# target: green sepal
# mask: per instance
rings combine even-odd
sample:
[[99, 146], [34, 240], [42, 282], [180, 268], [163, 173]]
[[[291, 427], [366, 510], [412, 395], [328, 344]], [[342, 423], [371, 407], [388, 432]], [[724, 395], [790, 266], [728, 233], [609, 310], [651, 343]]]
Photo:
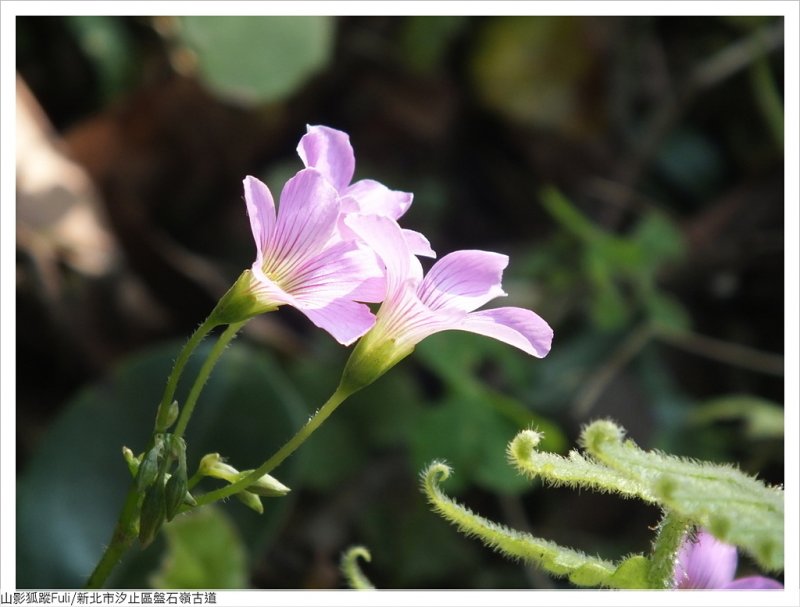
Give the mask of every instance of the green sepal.
[[278, 304], [273, 302], [267, 302], [258, 297], [256, 286], [257, 282], [250, 269], [244, 271], [226, 293], [221, 298], [209, 316], [208, 320], [216, 325], [231, 324], [242, 322], [260, 314], [273, 311], [278, 308]]
[[398, 363], [414, 351], [414, 344], [399, 344], [396, 339], [386, 337], [380, 329], [374, 328], [360, 339], [349, 358], [343, 371], [338, 390], [350, 395], [372, 383]]

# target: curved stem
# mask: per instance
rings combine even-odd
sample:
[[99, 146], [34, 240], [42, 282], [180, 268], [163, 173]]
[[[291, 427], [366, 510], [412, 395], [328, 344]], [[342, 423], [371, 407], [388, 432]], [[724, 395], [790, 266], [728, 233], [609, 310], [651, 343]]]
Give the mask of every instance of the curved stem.
[[171, 372], [168, 378], [166, 387], [157, 411], [156, 422], [155, 427], [157, 431], [163, 430], [166, 424], [165, 420], [174, 397], [178, 382], [185, 366], [195, 349], [203, 339], [218, 323], [209, 316], [195, 331], [184, 346], [178, 356]]
[[140, 496], [136, 490], [135, 481], [131, 485], [110, 542], [97, 565], [87, 581], [85, 588], [90, 589], [102, 588], [110, 574], [133, 541], [136, 535], [136, 517], [138, 513]]
[[186, 402], [182, 408], [173, 434], [173, 438], [178, 438], [182, 436], [190, 419], [197, 401], [202, 390], [216, 363], [226, 347], [246, 321], [235, 323], [229, 325], [219, 338], [205, 362], [203, 364], [192, 387]]
[[201, 506], [230, 496], [246, 488], [265, 474], [269, 473], [279, 465], [295, 451], [333, 412], [347, 398], [354, 392], [343, 390], [340, 386], [324, 405], [309, 419], [307, 423], [272, 456], [259, 467], [245, 477], [227, 486], [211, 492], [197, 498], [197, 506]]

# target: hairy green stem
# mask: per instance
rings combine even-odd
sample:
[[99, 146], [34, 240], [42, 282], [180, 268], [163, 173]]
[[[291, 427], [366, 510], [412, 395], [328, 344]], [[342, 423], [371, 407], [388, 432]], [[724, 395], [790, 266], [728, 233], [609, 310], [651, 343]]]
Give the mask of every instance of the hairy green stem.
[[195, 349], [203, 339], [218, 323], [209, 317], [198, 327], [184, 346], [178, 356], [171, 372], [168, 378], [165, 390], [157, 411], [156, 422], [155, 427], [157, 431], [162, 431], [167, 423], [165, 421], [169, 411], [170, 406], [173, 400], [177, 385], [185, 366]]
[[679, 550], [690, 524], [687, 519], [674, 512], [665, 511], [662, 519], [659, 524], [656, 538], [653, 543], [653, 548], [651, 558], [651, 565], [648, 577], [652, 588], [661, 589], [671, 589], [674, 585], [674, 572]]
[[136, 490], [135, 480], [129, 490], [110, 542], [84, 587], [90, 589], [102, 588], [110, 574], [132, 543], [137, 534], [137, 517], [139, 510], [140, 495]]
[[342, 402], [354, 392], [339, 387], [324, 405], [309, 419], [307, 423], [272, 456], [249, 474], [241, 479], [227, 486], [211, 492], [197, 498], [197, 505], [200, 506], [226, 498], [248, 487], [264, 475], [269, 473], [278, 466], [287, 458], [329, 417]]
[[244, 325], [246, 321], [242, 322], [230, 324], [222, 334], [213, 348], [211, 352], [201, 368], [187, 398], [186, 402], [182, 408], [173, 435], [176, 439], [182, 436], [190, 419], [197, 401], [202, 390], [215, 365], [229, 343], [235, 336], [239, 329]]
[[340, 566], [342, 573], [350, 587], [355, 590], [374, 590], [375, 587], [362, 571], [358, 563], [358, 557], [362, 558], [367, 562], [371, 562], [371, 555], [368, 549], [363, 546], [353, 546], [346, 551], [341, 557]]

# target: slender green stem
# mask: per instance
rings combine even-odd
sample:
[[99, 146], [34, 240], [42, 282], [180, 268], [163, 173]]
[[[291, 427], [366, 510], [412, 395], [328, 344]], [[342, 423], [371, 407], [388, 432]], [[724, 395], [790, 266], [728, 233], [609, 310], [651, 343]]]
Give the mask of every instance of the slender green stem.
[[215, 365], [229, 343], [235, 336], [239, 329], [244, 325], [246, 321], [235, 323], [229, 325], [219, 338], [208, 357], [201, 368], [197, 376], [179, 416], [173, 435], [174, 439], [182, 436], [190, 419], [200, 394]]
[[181, 376], [185, 366], [195, 349], [203, 339], [218, 323], [209, 316], [195, 331], [180, 352], [171, 372], [168, 378], [166, 387], [161, 401], [158, 408], [155, 427], [157, 431], [163, 430], [166, 424], [165, 420], [174, 397], [178, 382]]
[[197, 505], [201, 506], [230, 496], [246, 488], [262, 476], [272, 471], [294, 452], [336, 409], [347, 398], [354, 392], [344, 390], [340, 387], [318, 411], [309, 419], [307, 423], [272, 456], [250, 474], [236, 482], [197, 498]]
[[102, 588], [110, 574], [133, 541], [137, 533], [137, 516], [139, 509], [139, 496], [134, 481], [131, 485], [110, 542], [84, 587], [90, 589]]

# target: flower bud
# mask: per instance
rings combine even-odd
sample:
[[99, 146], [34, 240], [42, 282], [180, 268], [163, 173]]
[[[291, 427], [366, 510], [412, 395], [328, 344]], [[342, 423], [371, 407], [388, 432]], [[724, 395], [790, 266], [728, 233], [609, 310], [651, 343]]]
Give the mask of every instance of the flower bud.
[[260, 514], [263, 514], [263, 505], [260, 498], [256, 495], [248, 491], [241, 491], [235, 494], [237, 498], [241, 501], [248, 507]]
[[[265, 474], [253, 483], [247, 486], [247, 490], [260, 496], [269, 497], [280, 497], [287, 494], [292, 490], [269, 474]], [[243, 478], [253, 472], [253, 470], [244, 471], [239, 474], [239, 479]]]
[[163, 524], [165, 515], [164, 484], [160, 481], [152, 484], [145, 493], [140, 513], [139, 534], [139, 538], [142, 548], [147, 547], [154, 539]]
[[133, 454], [132, 450], [125, 446], [122, 449], [122, 454], [128, 466], [129, 470], [131, 474], [134, 479], [137, 477], [138, 471], [141, 463], [140, 459]]
[[143, 492], [154, 483], [158, 475], [161, 455], [163, 450], [163, 439], [157, 435], [154, 446], [145, 454], [139, 467], [136, 479], [137, 491]]
[[186, 476], [186, 469], [179, 466], [177, 471], [168, 479], [164, 489], [164, 507], [166, 511], [167, 520], [170, 521], [174, 518], [186, 498], [186, 494], [189, 487], [189, 482]]
[[170, 428], [177, 419], [180, 411], [178, 401], [174, 399], [164, 412], [159, 411], [157, 417], [157, 424], [156, 431], [163, 432]]

